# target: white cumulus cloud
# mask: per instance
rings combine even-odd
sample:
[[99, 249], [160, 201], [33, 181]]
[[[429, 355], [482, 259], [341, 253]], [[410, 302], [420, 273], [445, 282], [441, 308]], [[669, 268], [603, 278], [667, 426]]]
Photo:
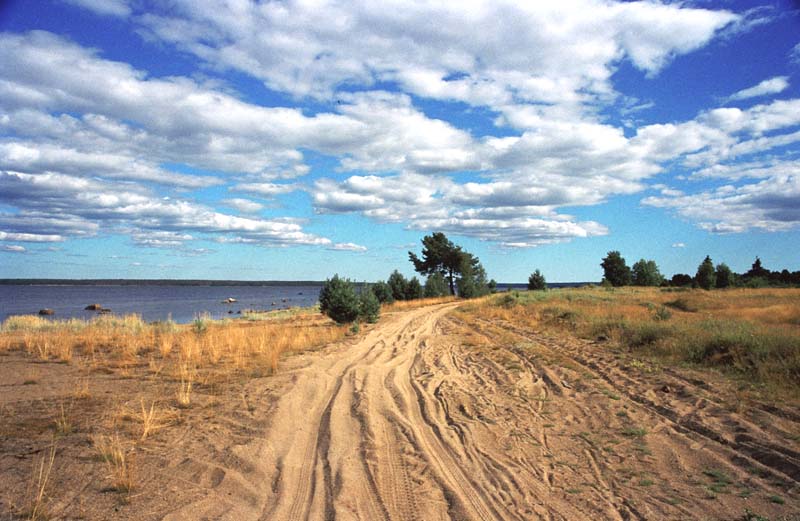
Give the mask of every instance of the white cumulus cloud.
[[731, 100], [741, 100], [775, 94], [782, 92], [789, 87], [788, 76], [778, 76], [761, 81], [759, 84], [739, 91], [733, 94], [728, 98]]

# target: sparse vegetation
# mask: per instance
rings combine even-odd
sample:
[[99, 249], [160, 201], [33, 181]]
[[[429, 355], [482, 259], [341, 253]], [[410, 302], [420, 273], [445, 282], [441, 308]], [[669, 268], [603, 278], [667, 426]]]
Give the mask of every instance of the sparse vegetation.
[[720, 369], [729, 373], [746, 377], [749, 385], [759, 385], [791, 392], [800, 380], [800, 289], [730, 289], [720, 292], [689, 290], [676, 299], [669, 291], [629, 287], [611, 292], [591, 288], [561, 289], [546, 292], [521, 292], [516, 296], [500, 295], [481, 305], [479, 312], [482, 317], [568, 330], [575, 335], [593, 340], [597, 339], [623, 346], [640, 354]]
[[56, 450], [55, 444], [53, 444], [49, 451], [45, 452], [41, 456], [34, 464], [30, 485], [29, 484], [30, 494], [28, 504], [25, 513], [25, 517], [30, 521], [36, 521], [48, 518], [47, 505], [47, 489], [55, 458]]
[[94, 446], [100, 458], [105, 462], [108, 472], [112, 490], [124, 493], [130, 493], [134, 487], [134, 475], [131, 457], [132, 453], [132, 448], [127, 446], [117, 433], [110, 436], [98, 436], [94, 438]]
[[[184, 387], [188, 386], [190, 372], [228, 374], [265, 366], [273, 371], [280, 356], [284, 352], [312, 348], [338, 340], [344, 336], [346, 329], [321, 319], [312, 309], [279, 319], [252, 321], [235, 321], [217, 322], [202, 317], [202, 327], [196, 321], [187, 326], [177, 326], [171, 323], [146, 323], [135, 315], [121, 317], [101, 316], [88, 321], [77, 320], [55, 321], [33, 316], [10, 317], [0, 327], [0, 348], [6, 351], [19, 349], [40, 360], [64, 360], [58, 353], [68, 351], [73, 354], [68, 362], [87, 364], [96, 369], [121, 370], [149, 359], [153, 368], [162, 368], [153, 374], [162, 379], [184, 382]], [[76, 397], [89, 395], [88, 384], [85, 380], [78, 385]], [[61, 420], [61, 408], [56, 415]]]

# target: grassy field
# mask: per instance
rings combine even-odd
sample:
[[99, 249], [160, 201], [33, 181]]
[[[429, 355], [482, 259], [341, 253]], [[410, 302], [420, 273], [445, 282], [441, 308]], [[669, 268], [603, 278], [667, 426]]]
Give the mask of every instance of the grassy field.
[[590, 288], [562, 289], [543, 292], [513, 292], [496, 295], [479, 303], [471, 304], [464, 310], [486, 319], [564, 331], [579, 337], [623, 347], [640, 356], [650, 356], [665, 363], [689, 364], [721, 370], [759, 389], [797, 396], [800, 382], [800, 289], [739, 289], [708, 291], [666, 288]]

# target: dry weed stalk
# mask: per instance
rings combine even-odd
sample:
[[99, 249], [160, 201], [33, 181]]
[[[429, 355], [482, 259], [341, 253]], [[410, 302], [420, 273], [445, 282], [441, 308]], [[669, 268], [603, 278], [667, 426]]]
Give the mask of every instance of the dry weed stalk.
[[37, 464], [34, 464], [29, 490], [31, 498], [29, 504], [27, 514], [27, 519], [33, 521], [47, 518], [46, 505], [46, 490], [53, 466], [55, 457], [56, 449], [54, 442], [49, 452], [42, 455]]
[[180, 406], [185, 408], [190, 406], [191, 402], [191, 394], [193, 385], [196, 375], [196, 371], [187, 364], [185, 363], [180, 365], [180, 385], [176, 395], [177, 401]]
[[63, 436], [69, 434], [72, 430], [72, 426], [67, 414], [67, 412], [64, 406], [63, 401], [60, 405], [60, 413], [58, 413], [55, 419], [56, 433]]
[[97, 436], [93, 439], [95, 447], [100, 457], [106, 464], [109, 471], [113, 489], [119, 492], [124, 492], [128, 493], [133, 489], [134, 481], [130, 453], [125, 447], [118, 434], [116, 432], [111, 436]]
[[150, 407], [149, 409], [144, 406], [144, 398], [142, 398], [142, 413], [141, 417], [142, 421], [142, 436], [139, 440], [144, 441], [150, 433], [155, 432], [160, 427], [156, 421], [156, 402], [150, 402]]
[[75, 391], [73, 392], [73, 396], [75, 399], [84, 400], [90, 398], [91, 394], [89, 386], [89, 382], [87, 378], [82, 378], [76, 387]]
[[178, 390], [176, 395], [178, 404], [182, 407], [187, 408], [191, 405], [191, 393], [193, 384], [191, 380], [186, 380], [182, 379]]

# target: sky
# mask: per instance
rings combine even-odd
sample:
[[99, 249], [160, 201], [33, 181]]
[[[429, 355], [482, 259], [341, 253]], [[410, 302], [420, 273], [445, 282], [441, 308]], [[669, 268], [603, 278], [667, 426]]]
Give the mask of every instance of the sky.
[[609, 250], [619, 250], [631, 265], [640, 258], [656, 260], [663, 274], [693, 273], [706, 254], [741, 273], [759, 256], [767, 269], [800, 268], [800, 5], [788, 0], [747, 1], [617, 2], [610, 0], [416, 2], [191, 0], [15, 0], [0, 2], [0, 278], [169, 278], [253, 280], [322, 280], [336, 273], [357, 280], [384, 280], [393, 269], [412, 275], [407, 250], [419, 251], [422, 236], [438, 230], [480, 258], [490, 277], [502, 282], [522, 282], [537, 268], [552, 282], [599, 281], [600, 262]]

